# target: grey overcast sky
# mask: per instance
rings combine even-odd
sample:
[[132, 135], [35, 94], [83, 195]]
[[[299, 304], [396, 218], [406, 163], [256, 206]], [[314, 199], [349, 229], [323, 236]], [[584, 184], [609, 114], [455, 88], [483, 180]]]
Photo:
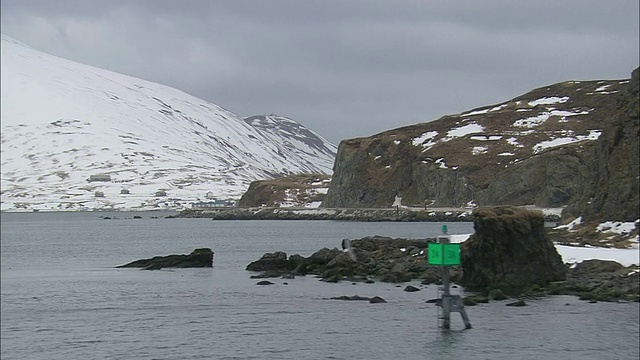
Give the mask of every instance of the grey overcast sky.
[[225, 108], [241, 116], [276, 113], [298, 121], [336, 144], [343, 139], [366, 136], [397, 127], [434, 120], [442, 116], [504, 101], [541, 86], [567, 80], [624, 79], [639, 65], [639, 0], [489, 0], [483, 1], [325, 0], [1, 0], [1, 32], [39, 50], [68, 59], [172, 86]]

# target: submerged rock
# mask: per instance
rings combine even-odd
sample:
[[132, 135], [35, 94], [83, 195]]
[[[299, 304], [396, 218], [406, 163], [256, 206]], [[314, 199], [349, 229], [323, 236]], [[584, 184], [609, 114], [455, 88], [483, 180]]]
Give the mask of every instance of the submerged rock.
[[152, 258], [137, 260], [121, 266], [117, 266], [117, 268], [141, 268], [145, 270], [158, 270], [164, 268], [188, 268], [213, 267], [213, 258], [214, 252], [209, 248], [199, 248], [187, 255], [180, 255], [158, 256]]
[[525, 301], [523, 300], [519, 300], [514, 302], [508, 303], [507, 302], [506, 306], [520, 307], [525, 306], [527, 305]]
[[269, 285], [274, 285], [274, 283], [266, 280], [262, 280], [264, 281], [259, 281], [259, 282], [255, 284], [258, 285], [262, 285], [260, 286]]

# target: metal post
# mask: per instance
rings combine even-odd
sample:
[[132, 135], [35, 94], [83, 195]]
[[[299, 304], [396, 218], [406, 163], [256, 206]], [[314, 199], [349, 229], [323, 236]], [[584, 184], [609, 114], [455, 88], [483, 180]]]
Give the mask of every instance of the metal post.
[[[441, 304], [443, 313], [442, 319], [443, 321], [442, 328], [446, 330], [450, 330], [450, 316], [451, 312], [459, 312], [463, 320], [466, 329], [471, 329], [471, 324], [464, 308], [464, 305], [459, 295], [451, 295], [450, 290], [450, 277], [449, 266], [443, 264], [442, 269], [442, 280], [443, 292]], [[442, 229], [444, 236], [437, 237], [440, 244], [450, 244], [450, 237], [447, 233], [447, 228], [445, 224]]]
[[[450, 275], [448, 266], [442, 266], [443, 295], [442, 299], [443, 317], [443, 329], [450, 329], [450, 316], [451, 308], [450, 285]], [[447, 244], [450, 242], [450, 238], [447, 234], [446, 226], [443, 230], [445, 236], [439, 237], [439, 242], [442, 244]]]

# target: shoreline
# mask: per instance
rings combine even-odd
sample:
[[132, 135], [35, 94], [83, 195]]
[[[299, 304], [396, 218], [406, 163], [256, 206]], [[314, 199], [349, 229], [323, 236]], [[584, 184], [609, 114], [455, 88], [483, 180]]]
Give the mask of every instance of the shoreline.
[[[407, 208], [403, 207], [393, 208], [325, 208], [261, 207], [226, 207], [222, 208], [200, 209], [190, 209], [181, 211], [172, 218], [210, 218], [214, 220], [327, 220], [350, 221], [379, 222], [473, 222], [472, 215], [473, 208]], [[559, 215], [553, 214], [545, 214], [545, 222], [557, 224], [560, 219]]]

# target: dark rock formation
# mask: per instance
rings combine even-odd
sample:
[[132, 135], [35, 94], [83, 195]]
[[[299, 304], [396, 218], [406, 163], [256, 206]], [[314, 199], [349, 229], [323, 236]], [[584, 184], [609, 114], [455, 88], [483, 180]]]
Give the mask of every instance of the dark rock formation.
[[262, 280], [264, 281], [259, 281], [259, 282], [255, 284], [258, 285], [263, 286], [268, 285], [274, 285], [274, 283], [266, 280]]
[[553, 293], [567, 294], [579, 296], [582, 300], [589, 300], [610, 301], [623, 300], [638, 301], [640, 296], [640, 269], [636, 266], [625, 267], [617, 262], [604, 260], [592, 259], [576, 264], [568, 271], [566, 281], [560, 283], [552, 284], [552, 289]]
[[164, 268], [188, 268], [211, 267], [213, 266], [213, 251], [209, 248], [200, 248], [187, 255], [180, 255], [158, 256], [148, 259], [142, 259], [123, 265], [117, 267], [120, 268], [141, 268], [145, 270], [156, 270]]
[[501, 289], [506, 292], [517, 292], [533, 284], [542, 285], [552, 281], [565, 280], [565, 267], [560, 256], [552, 243], [547, 237], [544, 229], [544, 218], [540, 212], [512, 207], [493, 207], [474, 210], [474, 226], [475, 232], [461, 247], [461, 263], [463, 270], [462, 284], [472, 288], [481, 289]]
[[414, 286], [410, 285], [409, 285], [405, 287], [404, 291], [407, 292], [415, 292], [420, 291], [420, 289]]
[[386, 303], [386, 300], [378, 296], [375, 296], [371, 298], [357, 295], [353, 295], [355, 296], [345, 296], [333, 297], [330, 299], [335, 300], [357, 301], [367, 301], [370, 303]]
[[[277, 270], [282, 270], [289, 271], [293, 269], [294, 263], [287, 260], [287, 254], [283, 252], [276, 252], [272, 253], [267, 253], [262, 256], [259, 260], [253, 262], [247, 266], [246, 270], [253, 271], [262, 271], [267, 272]], [[283, 274], [279, 274], [275, 275], [275, 271], [273, 276], [279, 276]]]
[[[263, 272], [261, 276], [279, 277], [286, 274], [303, 275], [311, 274], [316, 275], [328, 282], [337, 282], [342, 280], [357, 281], [368, 281], [370, 277], [377, 278], [382, 281], [396, 283], [405, 282], [415, 279], [422, 279], [429, 283], [440, 278], [440, 267], [429, 265], [426, 253], [427, 245], [427, 240], [417, 240], [397, 239], [376, 236], [359, 239], [351, 241], [351, 247], [357, 261], [353, 261], [349, 254], [336, 248], [332, 249], [324, 248], [306, 258], [299, 255], [293, 255], [286, 259], [286, 254], [279, 252], [266, 254], [260, 259], [249, 264], [246, 269], [250, 271], [258, 271]], [[453, 279], [459, 279], [460, 275], [459, 268], [452, 268]]]

